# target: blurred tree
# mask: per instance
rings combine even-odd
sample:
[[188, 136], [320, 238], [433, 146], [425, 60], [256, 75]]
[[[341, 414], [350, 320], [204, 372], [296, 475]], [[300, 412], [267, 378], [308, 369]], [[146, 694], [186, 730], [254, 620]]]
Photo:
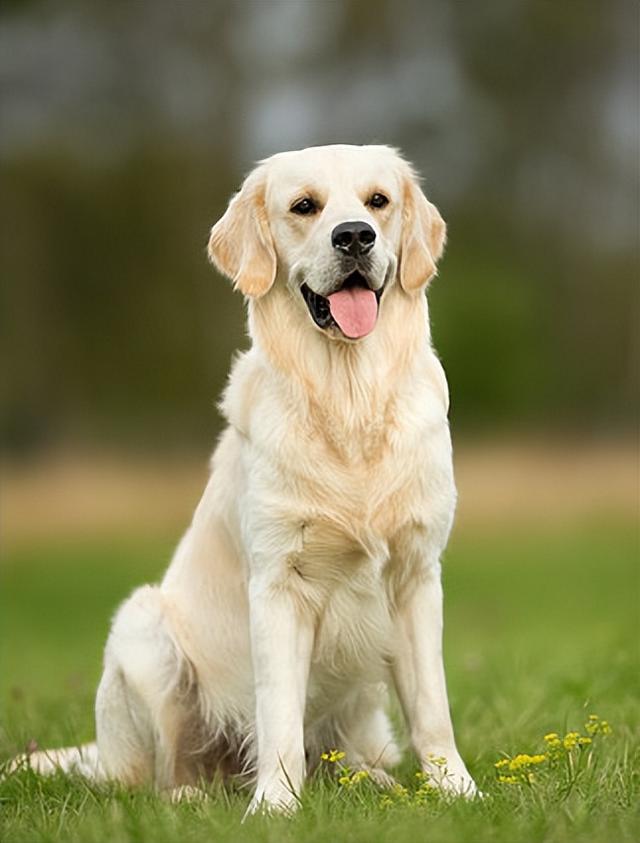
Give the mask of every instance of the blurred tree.
[[244, 343], [242, 303], [207, 265], [204, 248], [209, 227], [254, 159], [282, 149], [327, 142], [385, 142], [400, 146], [425, 174], [427, 190], [449, 221], [449, 250], [430, 295], [435, 340], [452, 382], [454, 420], [459, 429], [571, 425], [587, 429], [630, 426], [636, 415], [638, 218], [636, 8], [626, 2], [555, 3], [550, 0], [497, 0], [489, 5], [390, 0], [194, 2], [79, 3], [5, 3], [0, 12], [0, 94], [3, 118], [0, 152], [3, 224], [0, 228], [3, 355], [10, 363], [3, 381], [0, 432], [6, 448], [26, 450], [67, 437], [165, 446], [171, 442], [209, 442], [217, 421], [211, 405], [223, 383], [232, 350]]

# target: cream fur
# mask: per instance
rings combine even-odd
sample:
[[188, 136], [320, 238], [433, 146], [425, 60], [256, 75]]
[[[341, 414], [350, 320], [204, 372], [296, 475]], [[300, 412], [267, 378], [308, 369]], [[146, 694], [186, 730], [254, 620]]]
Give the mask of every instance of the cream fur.
[[[40, 770], [57, 765], [134, 784], [150, 781], [167, 790], [196, 783], [199, 776], [251, 768], [257, 777], [251, 808], [293, 809], [307, 770], [328, 747], [345, 749], [348, 763], [376, 770], [396, 763], [399, 755], [384, 708], [387, 683], [395, 684], [408, 724], [412, 743], [424, 769], [439, 777], [441, 787], [471, 796], [476, 789], [455, 747], [442, 666], [442, 601], [439, 560], [451, 527], [456, 500], [447, 417], [448, 397], [445, 375], [431, 346], [425, 286], [444, 247], [445, 228], [437, 209], [426, 200], [409, 165], [388, 147], [332, 146], [276, 155], [258, 166], [212, 231], [210, 257], [247, 297], [251, 349], [236, 360], [220, 407], [228, 423], [212, 459], [210, 481], [161, 585], [140, 588], [120, 607], [112, 624], [96, 706], [97, 746], [32, 754], [30, 764]], [[335, 256], [329, 234], [335, 223], [352, 219], [368, 220], [378, 234], [370, 265], [370, 284], [384, 288], [377, 325], [370, 335], [354, 343], [341, 338], [336, 327], [323, 332], [313, 323], [298, 288], [303, 280], [320, 294], [335, 282]], [[310, 219], [290, 213], [291, 202], [312, 192], [322, 209]], [[376, 211], [364, 204], [374, 190], [389, 197], [388, 207]], [[446, 756], [448, 775], [443, 778], [431, 756]]]

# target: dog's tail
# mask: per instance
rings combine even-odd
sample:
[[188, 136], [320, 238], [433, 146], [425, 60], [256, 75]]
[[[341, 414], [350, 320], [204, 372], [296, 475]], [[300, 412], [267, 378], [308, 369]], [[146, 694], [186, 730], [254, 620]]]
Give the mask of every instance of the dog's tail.
[[99, 758], [97, 744], [93, 742], [74, 747], [68, 747], [56, 749], [31, 751], [17, 756], [11, 760], [3, 771], [4, 775], [14, 773], [22, 769], [29, 768], [42, 775], [51, 775], [60, 772], [81, 776], [94, 781], [100, 781], [106, 778]]

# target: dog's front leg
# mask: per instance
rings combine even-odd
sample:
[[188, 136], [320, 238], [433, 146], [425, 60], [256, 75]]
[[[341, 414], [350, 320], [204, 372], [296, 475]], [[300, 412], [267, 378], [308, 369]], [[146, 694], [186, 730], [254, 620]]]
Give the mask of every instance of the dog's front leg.
[[472, 797], [476, 792], [476, 786], [458, 752], [456, 747], [448, 702], [442, 653], [443, 609], [443, 598], [439, 563], [433, 562], [422, 567], [418, 581], [404, 592], [397, 612], [396, 648], [393, 665], [394, 680], [410, 731], [411, 741], [425, 771], [444, 790]]
[[305, 777], [304, 722], [307, 683], [313, 642], [313, 625], [291, 586], [265, 573], [252, 575], [249, 588], [251, 639], [256, 701], [257, 777], [256, 792], [247, 812], [252, 813], [261, 808], [291, 811], [296, 807], [297, 798]]

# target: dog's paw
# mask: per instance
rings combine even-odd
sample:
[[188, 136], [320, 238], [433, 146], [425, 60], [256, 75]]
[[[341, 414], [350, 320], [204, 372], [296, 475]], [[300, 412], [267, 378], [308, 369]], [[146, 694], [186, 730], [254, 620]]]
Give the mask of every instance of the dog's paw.
[[397, 784], [397, 780], [385, 770], [379, 767], [367, 767], [362, 767], [368, 774], [374, 784], [382, 789], [390, 790]]
[[448, 753], [444, 754], [430, 753], [423, 761], [422, 768], [428, 779], [446, 795], [473, 799], [482, 795], [458, 753]]
[[287, 784], [278, 782], [265, 788], [258, 787], [245, 813], [243, 820], [250, 816], [257, 814], [271, 815], [276, 814], [290, 816], [299, 808], [299, 799]]
[[188, 803], [203, 802], [207, 801], [209, 798], [206, 792], [200, 788], [189, 785], [183, 785], [172, 789], [163, 793], [164, 798], [173, 804], [183, 803], [188, 802]]

